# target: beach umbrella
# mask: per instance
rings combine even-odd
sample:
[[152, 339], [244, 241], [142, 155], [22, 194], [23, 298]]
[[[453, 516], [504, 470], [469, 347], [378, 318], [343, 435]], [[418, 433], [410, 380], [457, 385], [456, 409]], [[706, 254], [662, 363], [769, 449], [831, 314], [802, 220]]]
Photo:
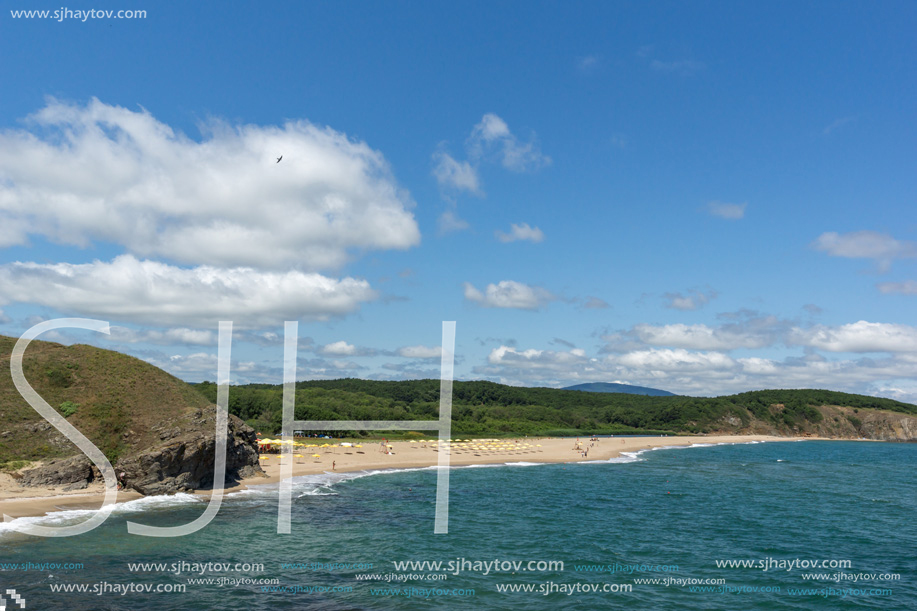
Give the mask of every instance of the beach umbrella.
[[313, 454], [312, 457], [321, 458], [321, 455], [319, 454]]

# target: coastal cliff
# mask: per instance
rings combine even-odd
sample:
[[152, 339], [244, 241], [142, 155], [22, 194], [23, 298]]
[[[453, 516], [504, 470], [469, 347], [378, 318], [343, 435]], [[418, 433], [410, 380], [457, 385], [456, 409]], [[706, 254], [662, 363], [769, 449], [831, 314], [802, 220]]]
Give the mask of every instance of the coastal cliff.
[[[790, 425], [778, 419], [776, 421], [753, 418], [744, 420], [732, 415], [724, 417], [714, 428], [713, 434], [759, 434], [781, 436], [810, 436], [837, 439], [862, 439], [899, 442], [917, 442], [917, 416], [884, 410], [862, 409], [832, 405], [813, 407], [821, 417], [797, 421]], [[786, 407], [781, 404], [775, 404], [769, 408], [778, 414]]]
[[[118, 460], [113, 466], [125, 488], [132, 489], [145, 495], [167, 494], [213, 488], [216, 439], [215, 430], [216, 410], [214, 405], [207, 409], [194, 412], [184, 422], [154, 427], [160, 434], [161, 442], [129, 454]], [[50, 487], [65, 486], [64, 491], [84, 489], [93, 483], [102, 481], [100, 472], [84, 454], [52, 460], [36, 468], [23, 470], [19, 475], [18, 485], [30, 487]], [[240, 480], [263, 474], [258, 462], [254, 430], [235, 416], [229, 415], [227, 430], [225, 486], [232, 486]]]
[[[64, 346], [50, 342], [32, 341], [26, 352], [22, 366], [27, 379], [39, 395], [95, 444], [111, 462], [126, 487], [144, 494], [165, 494], [213, 487], [216, 406], [187, 384], [148, 363], [123, 354], [86, 345]], [[98, 470], [76, 446], [27, 404], [12, 384], [9, 365], [14, 339], [0, 336], [0, 464], [23, 487], [64, 487], [67, 491], [85, 488], [102, 479]], [[226, 485], [232, 485], [241, 479], [263, 474], [259, 464], [255, 431], [237, 416], [229, 415], [226, 448]]]

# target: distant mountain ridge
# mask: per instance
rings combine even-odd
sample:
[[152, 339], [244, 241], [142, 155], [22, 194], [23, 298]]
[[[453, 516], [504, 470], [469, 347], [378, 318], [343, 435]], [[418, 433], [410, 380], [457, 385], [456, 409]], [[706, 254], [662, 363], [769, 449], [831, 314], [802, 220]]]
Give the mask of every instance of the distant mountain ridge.
[[594, 382], [596, 383], [586, 383], [565, 387], [561, 390], [575, 390], [588, 392], [621, 393], [651, 396], [676, 396], [675, 394], [664, 390], [626, 384]]

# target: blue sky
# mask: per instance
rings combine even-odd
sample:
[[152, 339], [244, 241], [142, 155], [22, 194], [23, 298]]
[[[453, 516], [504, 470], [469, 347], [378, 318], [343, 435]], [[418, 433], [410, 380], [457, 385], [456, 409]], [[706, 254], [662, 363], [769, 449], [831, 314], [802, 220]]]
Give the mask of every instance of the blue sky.
[[[114, 327], [111, 337], [57, 330], [43, 338], [87, 342], [137, 355], [189, 381], [215, 379], [217, 322], [234, 320], [234, 381], [281, 382], [283, 320], [300, 320], [300, 378], [357, 377], [392, 379], [438, 376], [441, 321], [457, 321], [456, 378], [558, 387], [588, 381], [626, 382], [701, 396], [777, 387], [827, 388], [917, 400], [917, 220], [915, 214], [917, 7], [910, 2], [786, 3], [474, 2], [106, 3], [78, 6], [8, 2], [0, 20], [0, 333], [18, 336], [38, 321], [71, 316], [108, 320]], [[12, 10], [146, 10], [141, 18], [15, 18]]]

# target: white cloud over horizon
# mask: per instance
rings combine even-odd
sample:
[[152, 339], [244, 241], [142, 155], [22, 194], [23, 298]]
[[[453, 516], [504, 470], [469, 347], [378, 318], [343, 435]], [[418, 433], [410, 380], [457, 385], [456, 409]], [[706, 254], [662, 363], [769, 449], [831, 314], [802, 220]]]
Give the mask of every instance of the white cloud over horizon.
[[118, 343], [145, 343], [159, 345], [181, 345], [212, 346], [217, 345], [218, 337], [216, 331], [208, 330], [182, 328], [164, 329], [166, 330], [146, 329], [138, 330], [122, 326], [110, 325], [110, 334], [101, 336], [103, 340]]
[[398, 355], [406, 358], [419, 359], [440, 359], [442, 355], [442, 348], [439, 346], [433, 347], [429, 347], [422, 345], [400, 347], [397, 351]]
[[760, 348], [774, 344], [774, 338], [769, 335], [749, 328], [731, 327], [712, 327], [702, 324], [689, 325], [678, 323], [660, 326], [645, 324], [636, 324], [630, 334], [640, 341], [648, 345], [699, 350], [715, 350], [728, 351], [740, 348]]
[[342, 340], [324, 345], [319, 351], [323, 354], [339, 356], [352, 356], [357, 354], [357, 347]]
[[363, 303], [376, 299], [377, 295], [367, 281], [352, 278], [334, 279], [319, 274], [296, 271], [264, 272], [247, 268], [221, 269], [207, 266], [185, 269], [153, 261], [141, 261], [130, 255], [122, 255], [109, 262], [44, 264], [20, 262], [0, 265], [0, 285], [5, 287], [0, 303], [19, 302], [36, 304], [96, 318], [165, 326], [213, 328], [219, 320], [232, 320], [240, 329], [282, 325], [285, 320], [323, 320], [353, 312]]
[[734, 358], [721, 352], [663, 348], [638, 349], [602, 357], [590, 357], [582, 350], [560, 351], [514, 348], [503, 345], [490, 351], [486, 364], [472, 368], [474, 373], [507, 384], [521, 386], [567, 386], [581, 382], [604, 382], [615, 380], [624, 383], [657, 388], [680, 394], [706, 396], [716, 396], [767, 388], [826, 388], [866, 394], [872, 388], [880, 395], [913, 402], [917, 400], [917, 393], [905, 389], [917, 363], [917, 357], [911, 354], [899, 354], [877, 359], [870, 358], [829, 360], [817, 354], [809, 354], [802, 357], [787, 357], [781, 360], [761, 357]]
[[529, 310], [536, 310], [557, 298], [553, 294], [543, 288], [530, 286], [523, 283], [510, 280], [505, 280], [495, 284], [488, 284], [483, 293], [470, 283], [464, 283], [464, 295], [466, 300], [479, 304], [483, 307], [496, 308], [509, 308]]
[[790, 335], [792, 343], [833, 352], [851, 352], [855, 353], [876, 352], [917, 352], [917, 327], [900, 324], [877, 323], [861, 320], [856, 322], [835, 327], [820, 325], [806, 329], [794, 328]]

